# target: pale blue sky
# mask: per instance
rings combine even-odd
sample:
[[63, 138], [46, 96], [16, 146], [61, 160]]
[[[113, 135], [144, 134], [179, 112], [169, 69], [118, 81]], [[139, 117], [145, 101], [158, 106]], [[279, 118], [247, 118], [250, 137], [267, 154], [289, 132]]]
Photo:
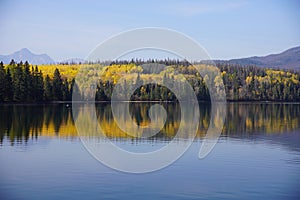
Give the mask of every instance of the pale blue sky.
[[288, 48], [300, 45], [300, 2], [291, 0], [276, 1], [250, 0], [206, 1], [152, 1], [147, 3], [142, 1], [98, 1], [94, 0], [80, 1], [66, 1], [60, 0], [47, 1], [29, 0], [25, 1], [9, 0], [0, 0], [0, 54], [9, 54], [25, 47], [36, 53], [46, 53], [54, 59], [58, 61], [73, 57], [85, 58], [91, 50], [106, 39], [122, 31], [144, 27], [163, 27], [176, 30], [193, 38], [203, 46], [214, 59], [225, 59], [269, 54], [279, 52]]

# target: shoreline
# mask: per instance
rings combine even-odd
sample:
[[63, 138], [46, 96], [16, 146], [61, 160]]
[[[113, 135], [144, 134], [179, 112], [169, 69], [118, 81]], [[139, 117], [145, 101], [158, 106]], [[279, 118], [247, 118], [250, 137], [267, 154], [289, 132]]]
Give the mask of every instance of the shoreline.
[[[237, 101], [227, 100], [226, 104], [300, 104], [300, 101], [269, 101], [251, 100], [239, 100]], [[7, 105], [51, 105], [64, 104], [68, 104], [72, 105], [73, 103], [74, 102], [70, 101], [53, 101], [49, 102], [2, 102], [1, 101], [0, 106]], [[172, 101], [117, 101], [120, 103], [129, 103], [127, 102], [134, 103], [178, 103], [180, 102]], [[93, 102], [89, 101], [76, 101], [75, 103], [88, 103], [107, 104], [112, 102], [110, 101], [95, 101]], [[211, 102], [212, 101], [201, 100], [197, 102], [199, 103], [203, 103], [210, 104]]]

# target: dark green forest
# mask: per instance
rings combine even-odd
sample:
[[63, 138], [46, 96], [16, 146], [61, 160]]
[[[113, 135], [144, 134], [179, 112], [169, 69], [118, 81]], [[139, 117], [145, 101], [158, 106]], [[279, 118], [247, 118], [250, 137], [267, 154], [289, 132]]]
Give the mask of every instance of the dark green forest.
[[[232, 101], [300, 101], [300, 75], [298, 71], [260, 68], [253, 66], [244, 66], [228, 64], [217, 64], [218, 69], [220, 70], [223, 82], [224, 82], [227, 100]], [[72, 94], [75, 84], [74, 78], [62, 76], [58, 67], [51, 75], [42, 73], [40, 69], [45, 66], [35, 66], [31, 65], [27, 62], [16, 63], [12, 60], [10, 64], [5, 66], [1, 61], [0, 66], [0, 102], [39, 102], [68, 101], [72, 101]], [[172, 80], [178, 74], [183, 74], [193, 88], [198, 99], [210, 101], [210, 95], [205, 83], [204, 79], [210, 77], [200, 77], [196, 69], [186, 62], [165, 60], [167, 61], [157, 61], [151, 60], [146, 62], [156, 62], [170, 66], [164, 71], [162, 70], [164, 81]], [[114, 87], [115, 83], [112, 77], [120, 72], [124, 68], [128, 69], [128, 63], [136, 69], [139, 65], [146, 63], [141, 61], [119, 61], [111, 64], [112, 71], [107, 72], [105, 79], [100, 78], [96, 87], [96, 101], [109, 101]], [[155, 84], [147, 84], [137, 89], [130, 99], [134, 101], [136, 100], [143, 101], [176, 101], [175, 95], [166, 87]], [[125, 92], [133, 85], [139, 83], [143, 83], [143, 78], [151, 76], [151, 71], [147, 71], [147, 69], [139, 68], [138, 75], [135, 80], [129, 81], [123, 83], [123, 91], [119, 92]], [[212, 82], [217, 85], [219, 83], [215, 78]], [[140, 73], [149, 74], [143, 77]]]
[[64, 101], [71, 100], [72, 96], [71, 97], [72, 92], [73, 82], [62, 78], [58, 69], [55, 69], [52, 80], [47, 74], [45, 78], [42, 73], [37, 66], [31, 66], [27, 61], [23, 64], [23, 62], [17, 63], [13, 61], [5, 68], [2, 62], [0, 64], [0, 102], [35, 102]]

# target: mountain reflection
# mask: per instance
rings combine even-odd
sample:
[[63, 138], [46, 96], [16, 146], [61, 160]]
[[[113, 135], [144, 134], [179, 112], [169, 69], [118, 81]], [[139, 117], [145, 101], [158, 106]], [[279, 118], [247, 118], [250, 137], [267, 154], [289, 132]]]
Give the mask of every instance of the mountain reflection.
[[[72, 108], [66, 104], [55, 104], [51, 105], [0, 105], [0, 144], [5, 139], [9, 140], [11, 144], [26, 142], [31, 139], [36, 139], [39, 137], [51, 137], [74, 138], [78, 137], [74, 122], [72, 115]], [[294, 132], [300, 130], [300, 120], [299, 116], [300, 110], [300, 104], [250, 103], [230, 103], [227, 107], [227, 114], [225, 124], [221, 135], [231, 137], [246, 137], [256, 135]], [[192, 123], [191, 116], [185, 116], [185, 120], [181, 121], [181, 112], [180, 105], [176, 103], [161, 103], [167, 113], [167, 117], [166, 122], [161, 130], [151, 139], [161, 139], [168, 140], [173, 138], [176, 134], [180, 125], [188, 127]], [[119, 128], [113, 116], [110, 104], [106, 103], [100, 103], [96, 105], [96, 113], [99, 124], [108, 138], [133, 138]], [[132, 119], [121, 118], [125, 124], [134, 122], [140, 126], [145, 127], [151, 123], [148, 111], [153, 103], [131, 103], [129, 108]], [[199, 103], [200, 115], [200, 119], [198, 127], [197, 138], [203, 138], [209, 126], [211, 114], [211, 106], [206, 103]], [[188, 113], [193, 113], [194, 109], [193, 104], [184, 109], [188, 109]], [[121, 114], [124, 107], [121, 102], [117, 109]], [[212, 123], [218, 123], [218, 119], [214, 118]], [[187, 137], [192, 134], [187, 133]], [[157, 115], [159, 121], [159, 115]]]

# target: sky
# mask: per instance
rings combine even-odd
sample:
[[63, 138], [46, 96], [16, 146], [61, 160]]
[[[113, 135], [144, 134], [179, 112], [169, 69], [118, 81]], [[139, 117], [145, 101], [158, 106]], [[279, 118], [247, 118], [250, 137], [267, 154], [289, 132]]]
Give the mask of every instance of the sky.
[[10, 54], [23, 48], [27, 48], [37, 54], [46, 53], [56, 61], [60, 61], [70, 58], [86, 58], [92, 50], [102, 42], [116, 34], [132, 29], [146, 27], [158, 27], [176, 30], [192, 38], [204, 47], [213, 59], [227, 59], [245, 57], [256, 55], [266, 55], [272, 53], [278, 53], [289, 48], [300, 45], [300, 1], [292, 0], [265, 0], [187, 1], [168, 0], [162, 1], [104, 1], [98, 0], [74, 1], [54, 0], [50, 1], [42, 0], [0, 0], [0, 55]]

